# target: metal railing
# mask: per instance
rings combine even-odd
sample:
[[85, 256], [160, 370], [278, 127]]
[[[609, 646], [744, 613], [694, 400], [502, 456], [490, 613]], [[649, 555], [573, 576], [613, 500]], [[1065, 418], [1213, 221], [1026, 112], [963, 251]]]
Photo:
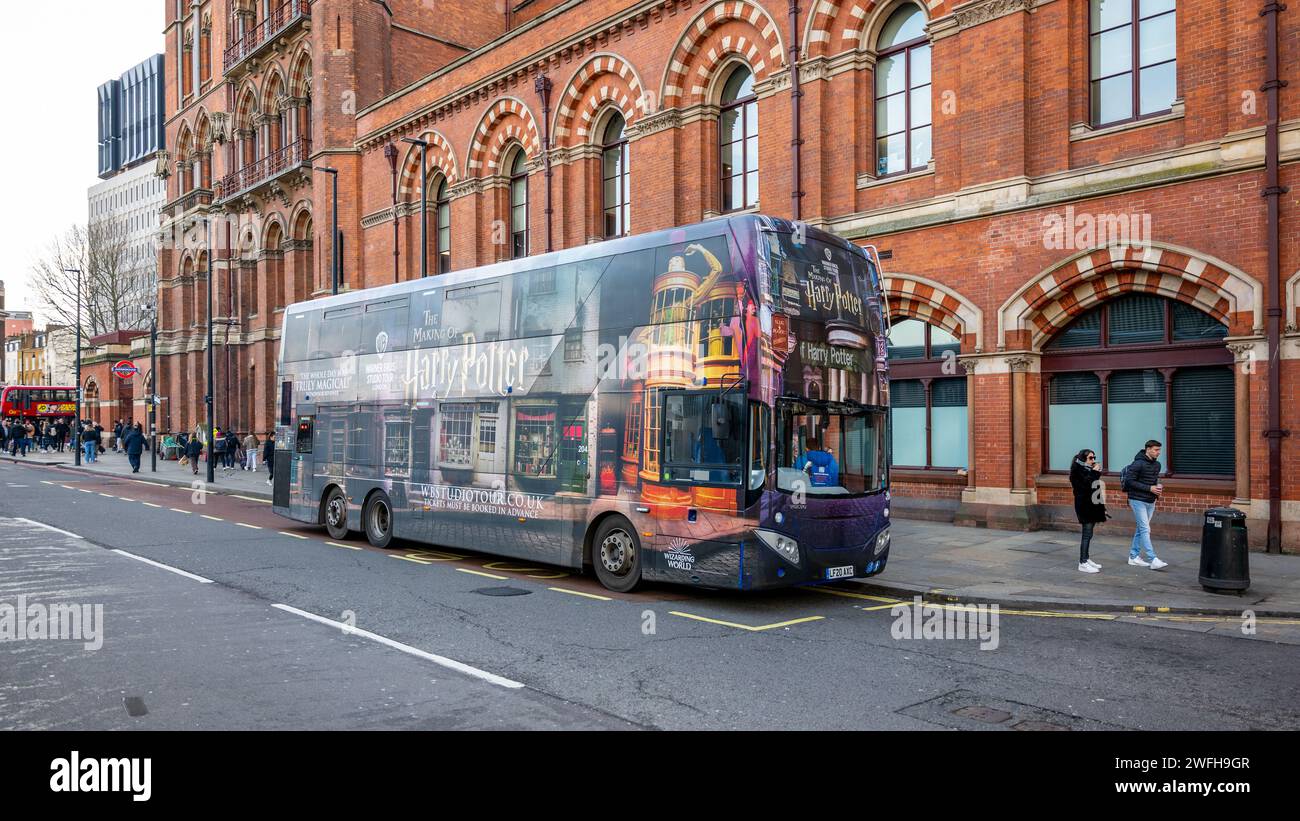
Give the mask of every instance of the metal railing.
[[278, 176], [287, 170], [310, 163], [311, 151], [311, 139], [302, 138], [222, 178], [216, 189], [216, 200], [223, 200], [234, 196]]
[[311, 0], [289, 0], [272, 11], [267, 17], [255, 24], [238, 40], [224, 50], [223, 59], [223, 71], [229, 72], [244, 60], [251, 56], [289, 27], [310, 16]]

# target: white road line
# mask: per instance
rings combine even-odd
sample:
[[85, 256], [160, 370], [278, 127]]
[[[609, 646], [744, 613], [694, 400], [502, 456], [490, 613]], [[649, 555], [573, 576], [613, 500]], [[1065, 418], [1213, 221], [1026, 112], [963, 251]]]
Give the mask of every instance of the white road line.
[[[129, 480], [137, 483], [149, 485], [156, 487], [161, 487], [163, 488], [172, 487], [174, 486], [161, 483], [151, 482], [143, 480]], [[188, 489], [187, 487], [182, 489]]]
[[23, 522], [29, 525], [34, 526], [62, 534], [77, 539], [85, 539], [81, 535], [26, 518], [18, 517], [14, 517], [13, 521]]
[[272, 504], [273, 503], [269, 500], [235, 494], [229, 494], [234, 498], [250, 501], [268, 504]]
[[106, 498], [118, 498], [112, 495], [103, 493], [101, 493], [97, 494], [99, 495]]
[[189, 514], [192, 512], [187, 510], [175, 508], [168, 508], [172, 511], [185, 514]]
[[113, 549], [113, 552], [182, 576], [203, 583], [213, 583], [213, 580], [205, 578], [171, 566], [134, 554], [118, 549]]
[[208, 519], [214, 521], [224, 521], [222, 518], [213, 516], [206, 514], [201, 514], [202, 518]]
[[306, 536], [285, 531], [278, 531], [283, 535], [290, 536], [299, 539], [305, 540], [310, 538]]
[[142, 502], [142, 504], [155, 508], [162, 508], [162, 505], [160, 505], [148, 502]]
[[259, 526], [257, 526], [240, 522], [236, 522], [235, 525], [251, 529], [259, 529], [257, 530], [263, 529]]
[[272, 604], [274, 608], [323, 624], [340, 629], [349, 634], [364, 637], [389, 647], [493, 684], [510, 689], [520, 689], [526, 685], [469, 665], [404, 644], [380, 635], [283, 604]]

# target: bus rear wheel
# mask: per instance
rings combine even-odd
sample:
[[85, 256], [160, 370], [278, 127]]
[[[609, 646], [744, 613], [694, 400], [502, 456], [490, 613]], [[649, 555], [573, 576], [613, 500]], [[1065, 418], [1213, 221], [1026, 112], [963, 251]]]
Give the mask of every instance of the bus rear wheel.
[[331, 538], [338, 540], [346, 539], [348, 535], [347, 520], [347, 501], [345, 496], [339, 488], [335, 487], [328, 493], [324, 508], [324, 523]]
[[641, 547], [635, 528], [622, 516], [613, 516], [603, 521], [596, 531], [592, 543], [592, 560], [597, 577], [606, 588], [616, 592], [630, 592], [640, 584], [642, 577], [642, 564]]
[[372, 546], [379, 548], [386, 548], [392, 540], [393, 534], [393, 514], [391, 502], [383, 491], [378, 491], [370, 497], [363, 512], [363, 528], [367, 539]]

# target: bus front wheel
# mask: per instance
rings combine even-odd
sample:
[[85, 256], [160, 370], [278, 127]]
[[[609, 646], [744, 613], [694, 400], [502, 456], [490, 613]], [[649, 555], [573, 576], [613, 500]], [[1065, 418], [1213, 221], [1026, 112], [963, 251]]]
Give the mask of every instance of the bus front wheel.
[[371, 496], [367, 503], [363, 512], [363, 527], [367, 539], [372, 546], [379, 548], [386, 548], [392, 540], [393, 534], [393, 514], [391, 502], [384, 492], [378, 491]]
[[348, 535], [347, 522], [347, 501], [345, 496], [339, 488], [335, 487], [331, 489], [327, 497], [324, 508], [324, 523], [331, 538], [338, 540], [346, 539]]
[[635, 528], [625, 519], [620, 516], [612, 516], [601, 523], [594, 536], [592, 546], [592, 560], [598, 580], [610, 590], [617, 592], [630, 592], [640, 584], [642, 576], [642, 563], [641, 548]]

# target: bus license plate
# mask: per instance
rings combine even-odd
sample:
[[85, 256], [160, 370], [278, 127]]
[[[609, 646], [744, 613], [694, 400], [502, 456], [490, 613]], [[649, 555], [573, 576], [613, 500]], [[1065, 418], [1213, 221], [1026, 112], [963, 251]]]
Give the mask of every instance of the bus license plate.
[[825, 572], [825, 579], [849, 578], [855, 576], [855, 568], [852, 564], [848, 566], [843, 566], [827, 568]]

